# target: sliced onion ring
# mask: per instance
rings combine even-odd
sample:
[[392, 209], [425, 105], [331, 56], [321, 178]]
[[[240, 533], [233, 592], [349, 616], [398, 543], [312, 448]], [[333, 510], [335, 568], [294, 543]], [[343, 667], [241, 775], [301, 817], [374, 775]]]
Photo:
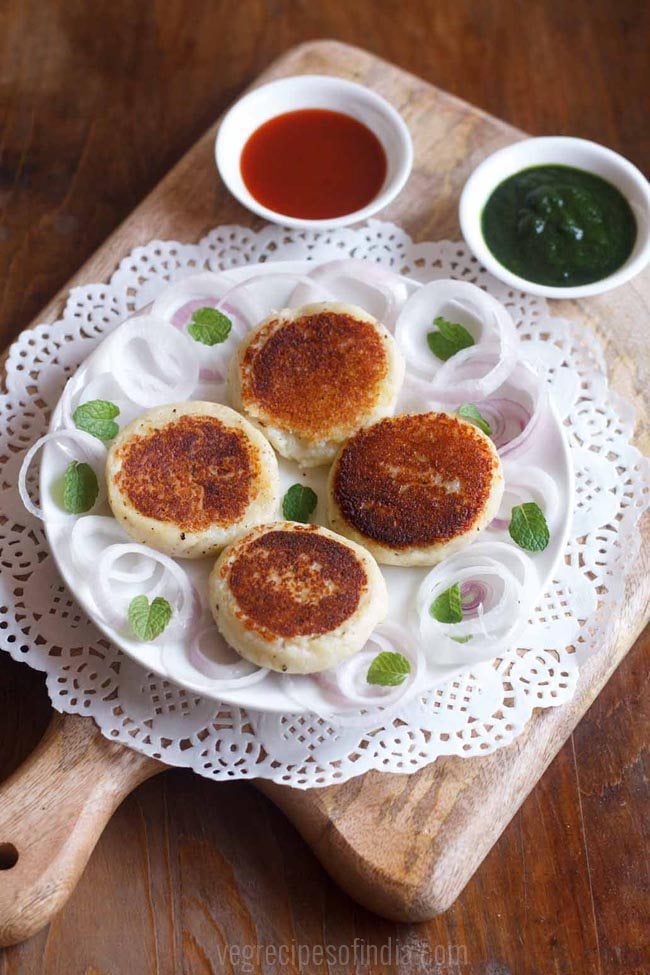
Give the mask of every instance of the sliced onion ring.
[[[513, 459], [520, 454], [549, 405], [548, 389], [544, 380], [525, 363], [518, 362], [504, 383], [488, 398], [482, 399], [478, 395], [473, 398], [455, 387], [450, 388], [444, 400], [439, 397], [430, 383], [420, 377], [410, 376], [400, 396], [399, 408], [405, 412], [442, 411], [454, 411], [462, 404], [468, 402], [475, 406], [491, 428], [491, 436], [501, 457]], [[488, 357], [484, 352], [483, 357], [486, 365], [497, 360], [495, 356]]]
[[[219, 304], [219, 310], [234, 317], [247, 330], [254, 328], [274, 312], [287, 308], [294, 308], [308, 301], [330, 301], [331, 296], [325, 287], [316, 283], [305, 275], [284, 271], [275, 273], [259, 274], [238, 284], [224, 295]], [[296, 291], [301, 285], [304, 290], [305, 300], [296, 300]]]
[[[337, 687], [345, 701], [353, 705], [362, 706], [385, 706], [401, 701], [420, 676], [424, 665], [424, 658], [417, 642], [404, 628], [394, 623], [387, 622], [375, 629], [362, 650], [338, 666], [333, 673]], [[399, 652], [411, 662], [411, 671], [403, 683], [394, 687], [387, 687], [367, 683], [368, 669], [377, 655], [383, 652]]]
[[[98, 495], [92, 509], [98, 508], [106, 498], [106, 490], [103, 469], [103, 462], [106, 456], [106, 451], [102, 443], [88, 433], [75, 429], [61, 429], [49, 433], [40, 438], [31, 446], [24, 456], [19, 473], [18, 482], [18, 490], [24, 506], [32, 515], [41, 520], [46, 519], [42, 509], [34, 503], [29, 495], [27, 480], [30, 468], [35, 455], [48, 443], [55, 442], [65, 450], [61, 441], [70, 441], [77, 444], [86, 460], [98, 474], [94, 467], [101, 466], [101, 471], [97, 477], [98, 487]], [[57, 514], [57, 519], [73, 519], [80, 516], [62, 511]], [[74, 452], [69, 451], [71, 459], [76, 459]]]
[[540, 419], [549, 408], [549, 394], [548, 387], [544, 379], [525, 363], [519, 362], [511, 377], [511, 383], [518, 391], [522, 391], [524, 395], [528, 394], [530, 404], [528, 421], [518, 434], [497, 447], [501, 456], [513, 460], [519, 455], [538, 425]]
[[[171, 604], [173, 611], [172, 619], [164, 632], [166, 638], [197, 623], [200, 610], [195, 591], [187, 574], [173, 559], [146, 546], [135, 543], [109, 545], [104, 551], [91, 572], [88, 580], [92, 595], [104, 620], [116, 629], [124, 629], [127, 625], [128, 608], [132, 598], [142, 592], [142, 586], [135, 592], [132, 583], [142, 576], [142, 562], [147, 559], [155, 563], [159, 570], [152, 586], [153, 572], [149, 578], [150, 583], [145, 592], [152, 599], [164, 595]], [[134, 570], [136, 578], [129, 580], [128, 568], [119, 569], [119, 577], [115, 572], [115, 563], [129, 556], [138, 556]], [[175, 584], [175, 593], [171, 594], [166, 587], [169, 580]], [[115, 583], [123, 588], [116, 588]]]
[[[504, 353], [501, 347], [497, 349], [493, 343], [487, 343], [463, 350], [442, 365], [436, 376], [434, 385], [437, 395], [447, 402], [454, 402], [460, 394], [473, 399], [487, 397], [497, 389], [511, 373], [516, 361], [516, 352], [511, 348]], [[493, 354], [493, 365], [489, 362]]]
[[296, 288], [301, 284], [307, 289], [310, 296], [309, 301], [326, 301], [331, 297], [324, 287], [319, 285], [303, 274], [288, 272], [278, 272], [266, 274], [256, 275], [237, 284], [224, 295], [218, 305], [219, 310], [233, 319], [246, 331], [253, 329], [272, 313], [304, 303], [295, 299]]
[[[261, 668], [239, 656], [226, 642], [213, 622], [197, 631], [191, 643], [189, 654], [191, 662], [210, 683], [212, 689], [237, 689], [254, 685], [263, 680], [269, 672], [267, 668]], [[208, 640], [211, 645], [208, 653], [203, 648]]]
[[91, 375], [88, 368], [82, 367], [68, 381], [53, 415], [52, 424], [54, 429], [59, 428], [75, 429], [74, 412], [79, 405], [95, 400], [107, 400], [115, 404], [120, 411], [116, 421], [119, 426], [124, 426], [141, 413], [143, 408], [127, 397], [112, 373], [106, 372]]
[[[409, 296], [409, 287], [404, 278], [398, 274], [374, 262], [357, 259], [331, 261], [320, 265], [309, 273], [309, 279], [328, 290], [331, 300], [347, 302], [359, 305], [384, 324], [389, 330], [393, 329], [398, 316]], [[300, 305], [314, 299], [309, 297], [307, 284], [300, 284], [292, 296], [292, 304]], [[370, 302], [367, 297], [358, 299], [358, 285], [364, 286], [365, 290], [371, 292]], [[413, 287], [420, 287], [417, 282], [413, 282]], [[375, 299], [379, 295], [379, 302]]]
[[[341, 727], [379, 727], [415, 693], [424, 671], [425, 659], [417, 636], [404, 627], [392, 622], [384, 622], [373, 631], [365, 645], [359, 652], [332, 670], [305, 677], [284, 676], [283, 681], [290, 696], [300, 705]], [[368, 684], [366, 679], [369, 667], [376, 656], [385, 650], [402, 653], [411, 662], [411, 671], [403, 683], [394, 687]], [[305, 693], [305, 688], [312, 682], [316, 682], [324, 699], [316, 708], [310, 695]]]
[[509, 444], [520, 436], [527, 427], [531, 419], [531, 414], [522, 403], [513, 399], [503, 398], [495, 396], [474, 404], [483, 418], [489, 425], [491, 429], [490, 436], [498, 450], [506, 450]]
[[[130, 537], [113, 516], [86, 515], [76, 521], [70, 533], [69, 540], [71, 557], [79, 571], [85, 573], [92, 571], [98, 559], [109, 544], [130, 544]], [[113, 567], [111, 576], [117, 581], [136, 583], [142, 583], [152, 579], [156, 570], [157, 562], [147, 557], [146, 559], [140, 558], [138, 563], [127, 572]], [[110, 540], [107, 544], [106, 539]]]
[[471, 580], [463, 583], [460, 587], [461, 603], [464, 613], [470, 613], [478, 610], [478, 607], [483, 604], [487, 596], [487, 587], [482, 583]]
[[[468, 282], [440, 279], [423, 286], [411, 296], [404, 306], [398, 318], [395, 329], [396, 340], [410, 366], [430, 383], [431, 395], [441, 401], [460, 402], [488, 397], [505, 381], [516, 363], [519, 342], [512, 319], [503, 305], [490, 295]], [[440, 316], [462, 325], [472, 334], [476, 344], [457, 353], [445, 362], [438, 360], [428, 348], [427, 334], [435, 329], [434, 319]]]
[[539, 422], [540, 418], [548, 408], [549, 402], [548, 388], [545, 380], [526, 363], [519, 361], [509, 375], [507, 380], [489, 398], [472, 401], [478, 410], [491, 427], [491, 436], [502, 458], [518, 456]]
[[167, 321], [179, 329], [184, 330], [191, 316], [192, 312], [202, 307], [211, 307], [216, 308], [223, 295], [233, 287], [236, 281], [231, 271], [217, 273], [205, 272], [190, 275], [172, 283], [155, 299], [151, 308], [151, 314]]
[[188, 399], [196, 386], [199, 378], [199, 364], [193, 341], [163, 320], [147, 315], [131, 319], [118, 328], [109, 339], [113, 375], [127, 397], [142, 407], [148, 408]]
[[[469, 664], [491, 659], [511, 649], [513, 642], [525, 626], [538, 588], [538, 580], [532, 561], [523, 551], [507, 543], [495, 541], [478, 543], [450, 557], [431, 571], [422, 582], [416, 598], [416, 604], [425, 654], [440, 664]], [[456, 583], [460, 584], [464, 611], [463, 621], [455, 624], [440, 623], [431, 616], [430, 607], [436, 598]], [[473, 598], [478, 586], [483, 600], [479, 603]]]
[[512, 507], [530, 501], [536, 502], [543, 512], [551, 532], [557, 527], [560, 505], [559, 491], [556, 482], [547, 472], [538, 466], [530, 465], [525, 466], [511, 460], [505, 460], [503, 464], [505, 487], [503, 498], [499, 511], [489, 526], [496, 529], [505, 529], [510, 525]]

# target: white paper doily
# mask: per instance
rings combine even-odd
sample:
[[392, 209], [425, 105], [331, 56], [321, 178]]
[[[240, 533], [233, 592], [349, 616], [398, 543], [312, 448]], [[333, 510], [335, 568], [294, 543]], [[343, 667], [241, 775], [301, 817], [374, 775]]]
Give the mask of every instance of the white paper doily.
[[[550, 317], [544, 300], [514, 292], [484, 272], [462, 243], [415, 243], [395, 225], [373, 221], [361, 229], [311, 233], [269, 226], [258, 233], [239, 227], [218, 227], [196, 245], [154, 241], [125, 257], [109, 284], [92, 284], [72, 290], [61, 320], [23, 333], [11, 349], [7, 365], [6, 394], [0, 397], [0, 641], [13, 657], [45, 672], [49, 694], [57, 710], [93, 716], [104, 735], [152, 756], [217, 779], [261, 777], [303, 788], [333, 784], [372, 769], [411, 773], [442, 754], [479, 755], [508, 744], [522, 731], [534, 708], [560, 705], [574, 694], [579, 663], [599, 643], [623, 593], [626, 573], [638, 554], [637, 520], [650, 499], [650, 464], [630, 442], [634, 411], [608, 388], [602, 351], [593, 333], [576, 324]], [[526, 358], [547, 377], [566, 426], [576, 474], [574, 525], [563, 565], [534, 615], [544, 623], [528, 629], [524, 647], [424, 694], [382, 728], [368, 732], [308, 715], [267, 715], [214, 704], [147, 672], [108, 644], [77, 607], [56, 573], [40, 523], [25, 513], [15, 488], [24, 450], [46, 431], [49, 414], [68, 377], [107, 331], [150, 301], [171, 281], [203, 269], [216, 270], [266, 260], [293, 260], [308, 257], [320, 261], [351, 256], [377, 262], [422, 281], [451, 276], [484, 286], [509, 308], [524, 342]]]

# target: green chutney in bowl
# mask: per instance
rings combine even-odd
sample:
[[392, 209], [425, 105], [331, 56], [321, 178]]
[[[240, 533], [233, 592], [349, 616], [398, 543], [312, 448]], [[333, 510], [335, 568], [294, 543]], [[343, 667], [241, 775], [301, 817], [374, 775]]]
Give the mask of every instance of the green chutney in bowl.
[[473, 170], [464, 186], [459, 203], [459, 220], [464, 239], [480, 264], [502, 282], [525, 293], [558, 299], [581, 298], [600, 294], [626, 283], [646, 267], [650, 259], [650, 184], [640, 169], [614, 151], [591, 141], [565, 136], [548, 136], [519, 140], [492, 153]]
[[488, 248], [501, 264], [519, 276], [540, 284], [555, 286], [572, 286], [592, 283], [610, 275], [624, 264], [632, 253], [637, 235], [637, 223], [631, 207], [624, 195], [610, 182], [588, 171], [564, 165], [540, 165], [521, 170], [499, 184], [488, 199], [482, 214], [482, 232]]

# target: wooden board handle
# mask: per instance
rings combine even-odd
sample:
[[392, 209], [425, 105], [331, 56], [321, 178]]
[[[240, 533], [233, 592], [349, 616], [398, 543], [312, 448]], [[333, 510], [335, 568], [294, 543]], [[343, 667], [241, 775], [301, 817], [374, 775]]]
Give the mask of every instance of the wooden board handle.
[[46, 925], [61, 908], [72, 892], [106, 824], [116, 807], [138, 784], [165, 768], [161, 763], [106, 740], [91, 719], [77, 716], [56, 714], [38, 747], [0, 788], [0, 946], [7, 946], [24, 940]]

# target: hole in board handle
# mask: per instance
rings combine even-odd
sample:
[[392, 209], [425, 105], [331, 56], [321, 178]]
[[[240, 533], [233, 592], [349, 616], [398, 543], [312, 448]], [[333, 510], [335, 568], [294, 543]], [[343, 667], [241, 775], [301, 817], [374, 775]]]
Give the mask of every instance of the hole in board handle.
[[14, 867], [20, 857], [17, 849], [12, 843], [0, 843], [0, 870], [8, 870]]

